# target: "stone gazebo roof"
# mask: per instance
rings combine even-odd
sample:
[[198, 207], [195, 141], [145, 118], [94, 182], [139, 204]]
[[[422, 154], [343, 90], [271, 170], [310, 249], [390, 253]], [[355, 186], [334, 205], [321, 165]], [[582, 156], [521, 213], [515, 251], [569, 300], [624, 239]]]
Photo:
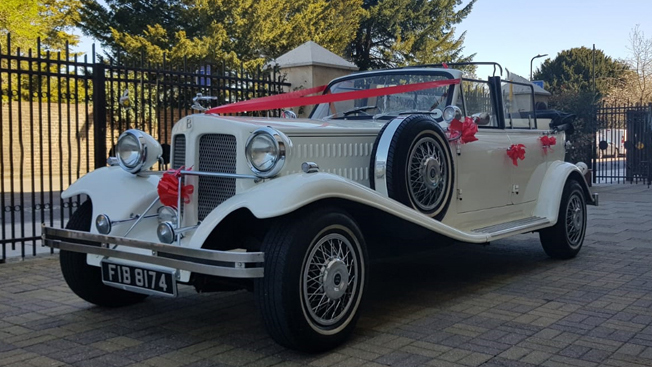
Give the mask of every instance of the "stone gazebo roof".
[[304, 66], [322, 66], [339, 69], [357, 71], [358, 67], [354, 64], [344, 59], [312, 41], [308, 41], [294, 49], [280, 56], [272, 62], [280, 67], [285, 68]]

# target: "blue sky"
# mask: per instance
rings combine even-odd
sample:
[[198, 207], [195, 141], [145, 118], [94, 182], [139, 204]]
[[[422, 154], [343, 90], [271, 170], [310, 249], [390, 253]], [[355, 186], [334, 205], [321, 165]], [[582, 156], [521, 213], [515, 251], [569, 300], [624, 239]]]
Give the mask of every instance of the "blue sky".
[[[617, 59], [628, 58], [629, 33], [638, 23], [648, 39], [652, 38], [652, 0], [521, 0], [478, 0], [469, 16], [456, 26], [456, 36], [466, 31], [464, 54], [476, 54], [474, 61], [494, 61], [524, 77], [529, 78], [531, 58], [539, 54], [548, 54], [552, 59], [561, 51], [576, 47], [584, 46], [590, 48], [595, 44], [596, 48], [604, 51], [607, 55]], [[83, 52], [90, 50], [91, 39], [82, 36], [82, 45], [76, 49]], [[535, 59], [533, 64], [535, 70], [546, 58]], [[477, 74], [483, 78], [488, 71], [480, 69]], [[464, 5], [469, 1], [463, 0]]]
[[[529, 78], [531, 58], [539, 54], [548, 54], [548, 58], [554, 58], [560, 51], [583, 46], [591, 49], [594, 43], [596, 48], [604, 51], [606, 55], [616, 59], [628, 58], [629, 34], [638, 23], [648, 39], [652, 38], [652, 0], [542, 0], [538, 1], [526, 0], [477, 0], [470, 15], [456, 27], [456, 36], [467, 31], [464, 46], [464, 54], [477, 53], [473, 61], [495, 61], [517, 74]], [[534, 59], [534, 71], [546, 58]], [[478, 75], [482, 77], [487, 76], [479, 71]]]

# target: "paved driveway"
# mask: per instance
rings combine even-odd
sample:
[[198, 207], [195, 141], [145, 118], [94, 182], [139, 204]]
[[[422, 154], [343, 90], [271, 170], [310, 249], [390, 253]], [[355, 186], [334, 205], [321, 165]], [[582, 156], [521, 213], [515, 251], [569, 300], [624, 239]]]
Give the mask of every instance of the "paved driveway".
[[535, 234], [494, 242], [490, 246], [456, 245], [427, 255], [374, 263], [370, 287], [355, 334], [346, 345], [323, 355], [303, 355], [279, 347], [265, 333], [255, 307], [253, 295], [244, 291], [218, 294], [197, 294], [190, 288], [182, 288], [179, 300], [150, 298], [142, 304], [120, 309], [104, 309], [92, 306], [73, 295], [62, 280], [56, 255], [0, 265], [0, 366], [242, 366], [383, 366], [533, 366], [625, 366], [652, 366], [652, 190], [642, 185], [613, 185], [596, 188], [601, 194], [601, 207], [589, 207], [589, 229], [585, 246], [576, 259], [565, 261], [550, 260], [543, 252]]

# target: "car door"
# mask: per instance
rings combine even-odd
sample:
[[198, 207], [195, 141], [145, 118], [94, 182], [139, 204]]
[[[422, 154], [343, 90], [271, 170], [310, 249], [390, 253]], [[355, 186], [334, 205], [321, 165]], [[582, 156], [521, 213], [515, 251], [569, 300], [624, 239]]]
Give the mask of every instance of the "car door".
[[556, 147], [543, 148], [541, 138], [545, 132], [538, 130], [537, 121], [534, 112], [534, 98], [533, 87], [531, 83], [508, 81], [501, 81], [501, 98], [507, 134], [512, 145], [518, 146], [522, 145], [525, 152], [524, 159], [516, 161], [517, 165], [510, 161], [510, 202], [515, 205], [534, 201], [538, 198], [539, 189], [547, 168], [547, 155], [553, 151]]
[[464, 79], [462, 83], [462, 93], [464, 97], [464, 102], [462, 106], [467, 116], [482, 112], [489, 113], [489, 118], [485, 124], [478, 126], [477, 140], [467, 144], [453, 143], [452, 147], [457, 157], [456, 177], [457, 183], [457, 202], [458, 214], [501, 207], [511, 204], [510, 191], [511, 160], [506, 159], [506, 150], [511, 144], [501, 119], [494, 107], [495, 101], [491, 94], [492, 86], [491, 79], [487, 81]]

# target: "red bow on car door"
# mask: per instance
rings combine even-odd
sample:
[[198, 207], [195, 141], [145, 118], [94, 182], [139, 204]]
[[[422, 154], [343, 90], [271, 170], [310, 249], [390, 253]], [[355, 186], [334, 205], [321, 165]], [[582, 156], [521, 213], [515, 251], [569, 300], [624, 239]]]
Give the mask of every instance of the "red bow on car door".
[[514, 144], [510, 146], [511, 147], [507, 150], [507, 154], [512, 160], [514, 165], [518, 167], [518, 159], [523, 160], [524, 160], [525, 156], [525, 145], [521, 144], [516, 145]]

